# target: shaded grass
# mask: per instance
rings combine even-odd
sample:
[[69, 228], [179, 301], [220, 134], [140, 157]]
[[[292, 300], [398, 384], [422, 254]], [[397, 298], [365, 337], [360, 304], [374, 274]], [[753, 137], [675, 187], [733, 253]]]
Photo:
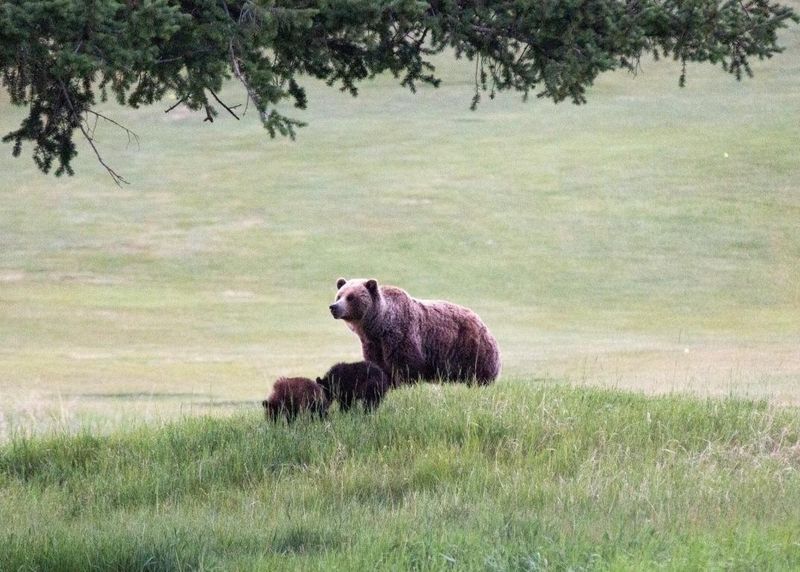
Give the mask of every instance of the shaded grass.
[[292, 425], [265, 423], [255, 411], [223, 419], [203, 417], [98, 436], [85, 434], [13, 439], [0, 450], [0, 482], [3, 500], [0, 517], [7, 524], [0, 539], [0, 569], [216, 569], [375, 569], [560, 569], [671, 568], [793, 568], [800, 565], [800, 551], [795, 534], [800, 515], [800, 424], [796, 411], [738, 399], [704, 401], [677, 396], [649, 398], [625, 393], [517, 381], [480, 389], [427, 385], [395, 391], [375, 415], [335, 414], [323, 424], [305, 418]]

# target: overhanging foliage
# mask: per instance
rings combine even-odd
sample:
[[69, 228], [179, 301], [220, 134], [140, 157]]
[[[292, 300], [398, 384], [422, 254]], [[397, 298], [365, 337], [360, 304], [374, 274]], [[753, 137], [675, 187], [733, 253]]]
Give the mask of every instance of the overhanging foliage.
[[192, 110], [204, 110], [206, 119], [212, 122], [220, 108], [237, 115], [216, 96], [226, 79], [239, 79], [270, 135], [294, 136], [301, 123], [277, 111], [276, 104], [287, 99], [299, 108], [306, 108], [306, 94], [300, 82], [305, 76], [321, 79], [355, 95], [359, 82], [388, 70], [413, 92], [417, 84], [439, 85], [429, 57], [447, 49], [476, 62], [474, 108], [483, 92], [512, 90], [560, 101], [585, 102], [586, 90], [601, 72], [624, 68], [635, 71], [642, 56], [670, 57], [684, 64], [679, 83], [685, 82], [685, 62], [711, 62], [737, 77], [750, 73], [750, 59], [770, 57], [780, 51], [776, 32], [797, 17], [790, 8], [764, 0], [381, 0], [7, 0], [0, 2], [0, 67], [3, 83], [13, 103], [30, 109], [19, 128], [2, 137], [19, 157], [24, 143], [33, 143], [33, 158], [40, 171], [73, 174], [71, 163], [77, 152], [73, 134], [80, 132], [117, 183], [126, 181], [102, 160], [92, 138], [97, 120], [114, 121], [97, 112], [94, 105], [112, 95], [120, 104], [135, 107], [155, 103], [170, 93]]

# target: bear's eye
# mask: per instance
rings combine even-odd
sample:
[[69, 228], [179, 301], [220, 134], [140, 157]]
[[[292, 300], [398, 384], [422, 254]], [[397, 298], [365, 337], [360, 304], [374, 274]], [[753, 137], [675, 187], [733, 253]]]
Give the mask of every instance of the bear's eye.
[[351, 302], [352, 301], [354, 300], [354, 296], [353, 294], [349, 294], [347, 297], [347, 301]]
[[338, 302], [341, 298], [341, 295], [339, 295], [341, 294], [337, 295], [335, 300]]

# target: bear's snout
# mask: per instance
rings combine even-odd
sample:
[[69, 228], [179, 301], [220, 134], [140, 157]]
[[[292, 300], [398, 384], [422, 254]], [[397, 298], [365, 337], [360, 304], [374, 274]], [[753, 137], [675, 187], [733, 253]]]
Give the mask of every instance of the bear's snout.
[[340, 310], [336, 303], [329, 305], [330, 312], [335, 319], [339, 319], [341, 315]]

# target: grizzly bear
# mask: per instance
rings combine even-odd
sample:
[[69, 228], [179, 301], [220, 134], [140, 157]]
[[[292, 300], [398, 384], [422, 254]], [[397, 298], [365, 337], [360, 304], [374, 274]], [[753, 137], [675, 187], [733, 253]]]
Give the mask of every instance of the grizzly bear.
[[341, 411], [348, 411], [355, 401], [361, 401], [365, 412], [369, 412], [377, 408], [387, 391], [389, 385], [388, 378], [379, 366], [373, 363], [363, 361], [351, 363], [339, 363], [330, 368], [323, 378], [317, 378], [317, 383], [321, 385], [330, 401], [338, 401]]
[[500, 371], [500, 355], [496, 340], [478, 316], [470, 309], [445, 301], [417, 300], [398, 287], [380, 286], [375, 279], [341, 279], [337, 281], [337, 293], [335, 301], [329, 308], [334, 318], [343, 320], [360, 339], [364, 359], [378, 364], [389, 377], [392, 386], [422, 379], [476, 383], [482, 385], [493, 383]]
[[288, 422], [292, 422], [298, 414], [305, 412], [315, 413], [321, 417], [325, 416], [329, 406], [329, 402], [322, 387], [310, 379], [299, 377], [290, 378], [282, 377], [276, 381], [268, 398], [262, 402], [267, 417], [275, 422], [282, 413], [286, 418]]

